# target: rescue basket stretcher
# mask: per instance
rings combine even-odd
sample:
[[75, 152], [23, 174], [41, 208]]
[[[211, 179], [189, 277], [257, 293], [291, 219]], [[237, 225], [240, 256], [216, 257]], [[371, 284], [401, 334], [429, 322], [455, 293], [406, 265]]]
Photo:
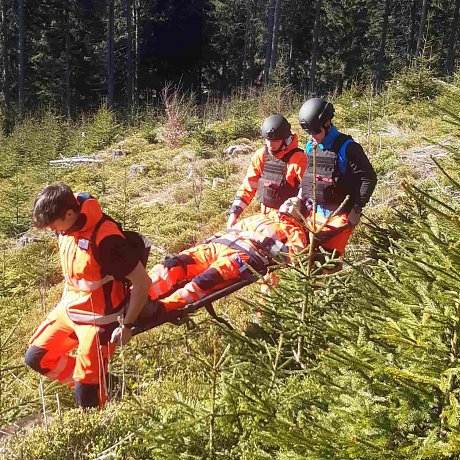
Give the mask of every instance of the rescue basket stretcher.
[[190, 316], [192, 314], [201, 308], [205, 308], [212, 318], [232, 330], [233, 326], [225, 319], [217, 314], [212, 304], [216, 301], [249, 285], [257, 281], [264, 273], [251, 273], [240, 280], [226, 287], [212, 293], [203, 298], [180, 309], [162, 313], [152, 320], [143, 324], [134, 324], [132, 331], [133, 336], [154, 328], [166, 323], [171, 323], [177, 325], [185, 324], [188, 329], [192, 329], [196, 326]]
[[[179, 309], [167, 312], [163, 312], [154, 318], [148, 321], [140, 321], [134, 324], [132, 331], [133, 336], [154, 328], [166, 323], [171, 323], [177, 325], [185, 324], [188, 329], [192, 329], [196, 326], [190, 315], [194, 313], [201, 308], [205, 308], [209, 315], [218, 322], [233, 330], [233, 326], [224, 318], [218, 315], [213, 306], [214, 302], [251, 284], [257, 281], [266, 274], [269, 267], [277, 264], [268, 263], [262, 270], [258, 271], [252, 269], [246, 271], [245, 275], [239, 280], [232, 284], [212, 293], [197, 301], [188, 304], [184, 307]], [[346, 229], [350, 227], [348, 223], [340, 227], [333, 227], [326, 224], [327, 231], [326, 232], [315, 235], [316, 242], [315, 246], [319, 246], [328, 240], [341, 233]]]

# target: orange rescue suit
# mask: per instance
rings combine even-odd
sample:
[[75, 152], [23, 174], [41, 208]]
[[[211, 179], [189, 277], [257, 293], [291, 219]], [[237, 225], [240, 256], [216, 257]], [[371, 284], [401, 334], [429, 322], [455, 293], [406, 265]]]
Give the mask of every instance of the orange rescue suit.
[[[262, 176], [266, 159], [266, 147], [262, 147], [255, 152], [252, 158], [245, 177], [235, 196], [231, 209], [241, 209], [240, 213], [247, 207], [257, 193], [259, 186], [259, 182]], [[292, 187], [299, 187], [303, 176], [307, 167], [307, 157], [304, 151], [300, 150], [298, 146], [298, 135], [294, 133], [290, 144], [281, 151], [274, 155], [278, 158], [282, 158], [294, 150], [298, 150], [290, 158], [286, 166], [286, 182]], [[277, 214], [277, 210], [261, 204], [261, 212], [275, 218]]]
[[[123, 282], [116, 280], [110, 275], [101, 274], [101, 268], [96, 259], [91, 243], [94, 228], [103, 215], [98, 201], [88, 195], [81, 194], [76, 197], [81, 206], [80, 217], [76, 220], [84, 225], [79, 229], [59, 236], [59, 250], [65, 282], [64, 292], [61, 301], [40, 326], [29, 342], [30, 346], [25, 359], [30, 367], [51, 379], [74, 386], [77, 402], [84, 407], [102, 406], [106, 400], [106, 376], [108, 360], [114, 353], [115, 347], [110, 341], [112, 331], [118, 326], [117, 317], [121, 315], [128, 300], [127, 290]], [[107, 219], [101, 225], [96, 236], [96, 247], [106, 236], [117, 235], [124, 237], [116, 224]], [[70, 352], [77, 347], [79, 352], [74, 356]]]
[[[259, 214], [245, 219], [236, 224], [236, 228], [226, 233], [217, 234], [198, 245], [166, 260], [161, 264], [155, 265], [149, 273], [152, 280], [149, 296], [154, 300], [161, 298], [166, 311], [174, 310], [196, 301], [237, 281], [250, 272], [247, 265], [251, 266], [258, 271], [262, 271], [275, 260], [286, 261], [287, 254], [298, 252], [305, 248], [307, 244], [307, 238], [301, 227], [294, 222], [278, 216], [274, 219]], [[262, 244], [264, 251], [260, 250]]]
[[[66, 284], [61, 304], [65, 305], [69, 318], [76, 323], [104, 325], [116, 321], [120, 311], [124, 306], [123, 302], [126, 297], [126, 289], [123, 282], [114, 280], [113, 276], [101, 274], [101, 268], [95, 257], [91, 243], [91, 239], [96, 225], [103, 216], [100, 206], [96, 199], [91, 197], [84, 201], [81, 208], [81, 212], [86, 218], [86, 222], [80, 230], [59, 236], [59, 247], [61, 263]], [[112, 235], [118, 235], [125, 238], [115, 222], [106, 219], [99, 229], [96, 238], [96, 247], [106, 237]]]

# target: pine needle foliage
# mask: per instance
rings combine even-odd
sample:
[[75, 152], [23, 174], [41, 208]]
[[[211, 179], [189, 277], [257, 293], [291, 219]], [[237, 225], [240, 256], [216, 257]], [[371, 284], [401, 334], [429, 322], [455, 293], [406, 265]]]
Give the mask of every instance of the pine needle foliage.
[[[246, 378], [256, 384], [263, 396], [258, 400], [252, 396], [245, 399], [252, 401], [252, 417], [264, 410], [265, 422], [254, 437], [258, 440], [257, 449], [269, 453], [269, 445], [280, 458], [306, 458], [351, 459], [412, 458], [422, 459], [457, 458], [460, 451], [458, 423], [459, 391], [458, 370], [460, 311], [458, 296], [460, 281], [459, 169], [449, 160], [450, 170], [438, 163], [443, 179], [424, 188], [408, 183], [404, 184], [406, 199], [397, 213], [395, 222], [387, 228], [371, 227], [368, 233], [376, 252], [375, 263], [347, 274], [347, 270], [332, 278], [316, 279], [301, 265], [287, 271], [280, 286], [264, 307], [268, 337], [266, 342], [274, 355], [278, 341], [278, 370], [271, 379], [260, 371], [271, 361], [268, 357], [240, 352], [253, 365]], [[296, 391], [288, 390], [294, 379]], [[306, 351], [300, 356], [300, 341]], [[278, 388], [282, 391], [273, 396], [273, 388]]]
[[202, 442], [201, 458], [286, 459], [457, 459], [460, 453], [459, 410], [460, 385], [458, 368], [460, 321], [460, 245], [459, 169], [454, 156], [441, 163], [436, 159], [440, 177], [422, 186], [404, 182], [405, 196], [395, 213], [394, 222], [386, 227], [370, 223], [366, 233], [373, 246], [374, 259], [372, 264], [352, 266], [335, 275], [323, 275], [317, 266], [311, 267], [302, 256], [283, 272], [279, 286], [263, 303], [264, 328], [257, 335], [225, 332], [226, 358], [221, 360], [217, 378], [213, 380], [216, 370], [209, 365], [209, 385], [211, 397], [194, 399], [193, 405], [179, 403], [180, 423], [185, 429], [187, 439], [195, 446]]

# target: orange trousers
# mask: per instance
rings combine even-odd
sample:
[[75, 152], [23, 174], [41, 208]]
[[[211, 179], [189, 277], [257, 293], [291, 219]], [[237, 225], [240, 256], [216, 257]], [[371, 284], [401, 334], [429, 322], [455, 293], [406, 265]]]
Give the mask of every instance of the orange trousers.
[[[110, 343], [111, 334], [118, 324], [99, 326], [83, 324], [83, 325], [76, 324], [69, 319], [64, 306], [58, 305], [48, 316], [29, 341], [29, 347], [25, 359], [26, 363], [33, 369], [52, 380], [56, 380], [75, 388], [75, 393], [78, 404], [84, 407], [92, 407], [104, 405], [107, 399], [105, 380], [109, 358], [114, 354], [115, 345]], [[78, 348], [75, 356], [69, 355], [74, 348]]]
[[184, 307], [189, 303], [199, 300], [209, 294], [228, 286], [241, 278], [242, 271], [247, 270], [246, 264], [250, 258], [245, 252], [219, 243], [212, 243], [201, 244], [183, 252], [154, 266], [149, 273], [152, 280], [149, 295], [153, 300], [166, 296], [161, 299], [166, 311], [170, 311]]
[[[327, 222], [327, 226], [324, 226], [320, 233], [322, 237], [327, 236], [328, 233], [335, 232], [335, 229], [345, 227], [342, 231], [336, 234], [330, 238], [323, 241], [319, 240], [320, 246], [327, 250], [332, 252], [335, 249], [340, 256], [344, 255], [345, 248], [352, 233], [352, 227], [347, 226], [348, 218], [348, 214], [338, 214]], [[311, 230], [318, 231], [321, 226], [327, 220], [321, 213], [310, 213], [307, 221]]]

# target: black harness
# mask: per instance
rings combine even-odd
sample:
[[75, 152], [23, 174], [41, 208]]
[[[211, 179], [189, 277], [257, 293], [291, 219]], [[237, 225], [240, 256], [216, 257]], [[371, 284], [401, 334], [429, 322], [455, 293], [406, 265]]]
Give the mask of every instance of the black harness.
[[295, 148], [281, 158], [277, 158], [269, 152], [266, 147], [264, 154], [265, 156], [265, 163], [263, 171], [258, 183], [257, 199], [263, 204], [268, 207], [278, 209], [284, 201], [297, 195], [300, 185], [292, 186], [287, 182], [286, 177], [287, 165], [294, 154], [298, 152], [303, 152], [303, 149]]
[[301, 191], [302, 199], [306, 200], [313, 199], [313, 191], [316, 187], [316, 203], [324, 208], [334, 212], [345, 198], [347, 194], [346, 190], [340, 186], [339, 179], [340, 174], [337, 161], [338, 153], [345, 142], [352, 138], [344, 134], [339, 134], [332, 146], [330, 150], [324, 150], [318, 147], [316, 151], [316, 176], [313, 172], [313, 158], [309, 158], [307, 171], [305, 173], [301, 185]]

